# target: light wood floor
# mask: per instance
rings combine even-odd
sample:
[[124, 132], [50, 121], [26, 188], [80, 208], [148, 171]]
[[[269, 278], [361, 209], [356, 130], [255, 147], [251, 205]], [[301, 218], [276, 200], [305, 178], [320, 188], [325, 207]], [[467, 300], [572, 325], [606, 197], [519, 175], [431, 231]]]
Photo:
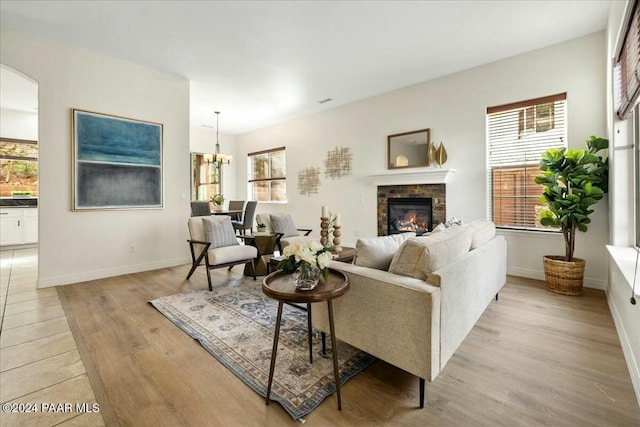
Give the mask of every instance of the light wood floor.
[[[4, 406], [0, 413], [0, 425], [4, 427], [13, 426], [104, 426], [103, 418], [99, 412], [79, 412], [74, 405], [86, 403], [93, 409], [93, 404], [97, 402], [57, 293], [55, 288], [36, 290], [37, 264], [37, 248], [0, 251], [0, 315], [1, 319], [0, 336], [0, 400]], [[30, 405], [30, 411], [37, 408], [38, 412], [20, 413], [6, 412], [5, 403], [17, 408], [18, 403]], [[43, 408], [53, 412], [42, 413]]]
[[[603, 292], [590, 290], [582, 297], [566, 297], [548, 293], [540, 282], [510, 277], [497, 302], [493, 302], [436, 380], [427, 384], [425, 409], [418, 409], [418, 378], [380, 361], [350, 380], [342, 389], [343, 411], [337, 411], [335, 396], [331, 396], [306, 418], [306, 424], [313, 426], [345, 425], [432, 426], [640, 426], [640, 411]], [[148, 301], [161, 296], [207, 286], [204, 271], [200, 268], [188, 282], [184, 280], [189, 266], [178, 267], [59, 287], [58, 293], [87, 372], [73, 378], [89, 377], [106, 426], [254, 426], [299, 425], [278, 404], [264, 405], [264, 400], [219, 363], [196, 341], [190, 338], [151, 306]], [[44, 397], [25, 394], [38, 401], [78, 401], [79, 397], [51, 394]], [[241, 267], [229, 273], [226, 269], [214, 271], [214, 284], [231, 276], [241, 277]], [[31, 420], [33, 425], [54, 425], [60, 422], [42, 418]], [[101, 425], [76, 417], [74, 425]], [[50, 367], [54, 373], [64, 368]], [[5, 321], [14, 314], [5, 313]]]
[[[306, 418], [307, 425], [472, 426], [640, 426], [640, 412], [620, 345], [603, 292], [590, 290], [582, 297], [569, 297], [551, 294], [538, 281], [510, 278], [497, 303], [493, 302], [437, 379], [427, 384], [425, 409], [418, 409], [418, 378], [380, 361], [351, 379], [342, 390], [343, 411], [337, 411], [335, 397], [331, 396]], [[203, 348], [147, 303], [153, 299], [194, 288], [207, 287], [203, 268], [196, 272], [190, 281], [185, 281], [188, 265], [62, 287], [59, 291], [83, 355], [90, 375], [101, 407], [113, 408], [102, 412], [108, 425], [266, 426], [299, 425], [277, 404], [265, 405], [263, 399], [218, 362]], [[239, 271], [215, 270], [214, 283], [233, 277], [241, 277], [241, 267], [235, 267]]]

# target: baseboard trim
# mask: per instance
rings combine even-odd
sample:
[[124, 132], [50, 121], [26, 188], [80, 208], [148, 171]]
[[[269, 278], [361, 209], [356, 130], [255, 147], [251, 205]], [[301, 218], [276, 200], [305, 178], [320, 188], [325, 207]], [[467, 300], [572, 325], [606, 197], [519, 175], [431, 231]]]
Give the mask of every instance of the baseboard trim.
[[38, 278], [37, 285], [37, 289], [77, 283], [117, 276], [136, 273], [181, 265], [190, 263], [190, 259], [186, 257], [177, 258], [158, 261], [148, 263], [125, 266], [108, 269], [93, 271], [83, 272], [75, 274], [43, 278]]
[[[545, 281], [544, 270], [539, 270], [529, 269], [517, 267], [511, 267], [507, 266], [507, 274], [510, 275]], [[602, 290], [606, 290], [606, 283], [604, 280], [591, 277], [585, 276], [583, 283], [584, 287]]]
[[605, 291], [607, 300], [621, 344], [631, 379], [638, 403], [640, 406], [640, 364], [635, 359], [625, 328], [614, 300], [609, 294], [608, 290]]

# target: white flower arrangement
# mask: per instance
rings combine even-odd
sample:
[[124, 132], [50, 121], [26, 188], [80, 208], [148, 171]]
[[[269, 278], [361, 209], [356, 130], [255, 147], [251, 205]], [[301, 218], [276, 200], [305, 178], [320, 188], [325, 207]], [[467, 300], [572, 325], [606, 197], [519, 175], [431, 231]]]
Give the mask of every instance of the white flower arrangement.
[[322, 273], [325, 280], [329, 277], [329, 265], [332, 259], [332, 254], [324, 248], [322, 244], [314, 240], [309, 242], [295, 242], [285, 247], [283, 251], [285, 258], [278, 264], [278, 268], [289, 274], [295, 272], [299, 267], [312, 265], [317, 267]]

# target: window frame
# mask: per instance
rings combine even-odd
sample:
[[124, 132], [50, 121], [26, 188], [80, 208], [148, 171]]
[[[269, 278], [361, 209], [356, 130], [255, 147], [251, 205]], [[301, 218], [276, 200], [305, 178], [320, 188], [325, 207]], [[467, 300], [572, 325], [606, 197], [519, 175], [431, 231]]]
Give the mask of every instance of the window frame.
[[[274, 148], [253, 152], [247, 154], [247, 168], [248, 172], [247, 187], [248, 200], [270, 203], [285, 203], [288, 201], [286, 189], [286, 146]], [[253, 157], [268, 154], [267, 178], [255, 178], [256, 170], [255, 172]], [[282, 153], [284, 157], [284, 176], [272, 177], [272, 153]], [[285, 187], [285, 195], [284, 200], [274, 200], [272, 197], [272, 190], [271, 186], [273, 182], [282, 182]], [[268, 183], [268, 200], [259, 200], [256, 196], [254, 189], [254, 183]]]
[[[552, 131], [556, 132], [548, 137], [550, 142], [559, 136], [559, 142], [551, 143], [547, 147], [563, 147], [567, 150], [567, 93], [558, 94], [491, 107], [486, 109], [487, 189], [487, 216], [495, 223], [497, 228], [509, 230], [558, 233], [560, 229], [541, 226], [535, 214], [537, 204], [531, 205], [530, 187], [538, 185], [530, 182], [539, 170], [539, 161], [542, 153], [540, 143], [545, 143], [545, 137], [536, 135]], [[513, 191], [511, 196], [501, 194], [501, 189], [496, 188], [496, 171], [505, 171], [505, 177], [510, 173], [515, 177], [520, 177], [514, 185], [504, 189]], [[510, 225], [504, 214], [509, 212], [508, 208], [495, 209], [504, 201], [511, 201], [516, 208], [514, 212], [519, 219]], [[546, 117], [538, 117], [544, 110], [537, 107], [547, 104], [553, 105]], [[540, 130], [539, 122], [551, 123]], [[542, 194], [542, 185], [539, 193], [534, 194], [536, 199]], [[527, 126], [527, 116], [530, 116], [531, 126]], [[496, 222], [496, 216], [506, 219]], [[507, 118], [508, 115], [514, 115], [513, 119]], [[512, 149], [508, 148], [513, 144], [517, 145]], [[562, 102], [559, 110], [557, 102]], [[522, 154], [521, 160], [517, 154]], [[500, 113], [506, 116], [500, 117]], [[531, 206], [534, 211], [530, 211]]]

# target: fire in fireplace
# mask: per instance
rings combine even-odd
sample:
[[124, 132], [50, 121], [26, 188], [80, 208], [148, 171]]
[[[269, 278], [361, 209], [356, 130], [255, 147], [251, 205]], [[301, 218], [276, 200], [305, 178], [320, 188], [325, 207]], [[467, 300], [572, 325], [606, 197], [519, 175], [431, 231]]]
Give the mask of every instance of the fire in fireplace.
[[387, 205], [388, 209], [387, 214], [388, 223], [387, 234], [396, 234], [406, 232], [415, 232], [419, 235], [431, 230], [432, 228], [432, 198], [387, 198]]

